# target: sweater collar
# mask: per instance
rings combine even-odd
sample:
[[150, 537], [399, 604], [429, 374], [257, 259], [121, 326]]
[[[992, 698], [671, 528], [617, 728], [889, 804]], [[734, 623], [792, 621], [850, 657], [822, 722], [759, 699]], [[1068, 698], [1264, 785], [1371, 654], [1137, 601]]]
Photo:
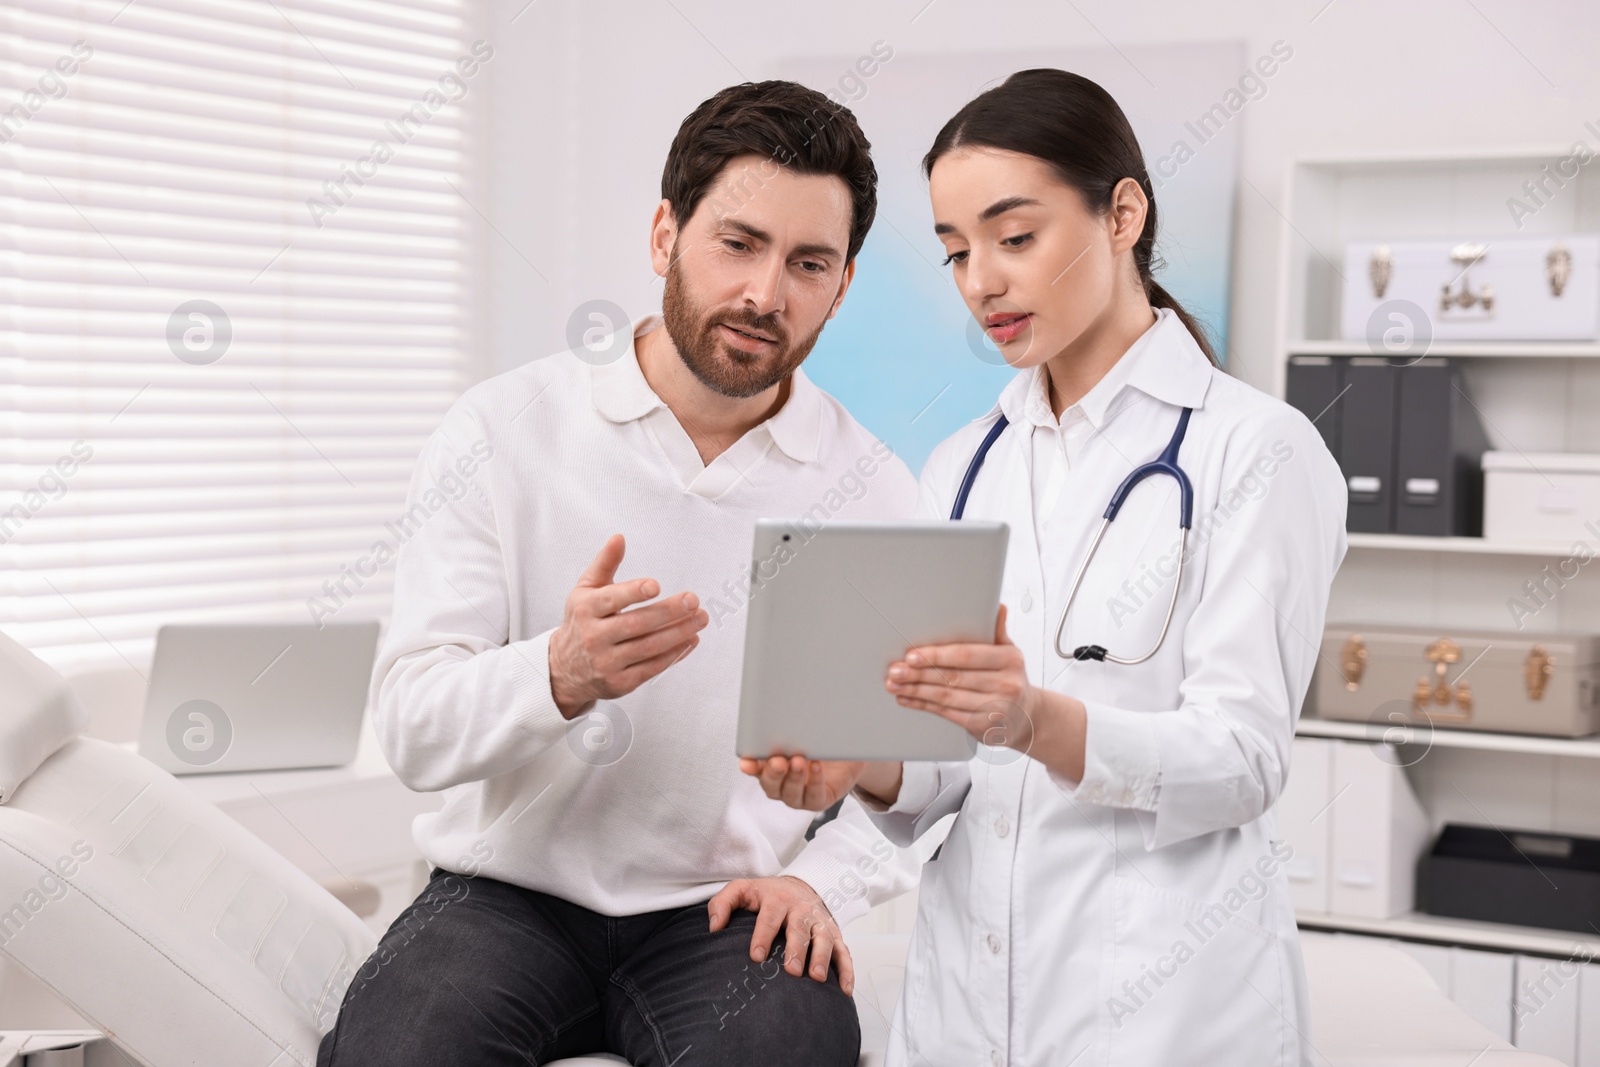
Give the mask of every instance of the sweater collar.
[[[634, 421], [667, 404], [652, 389], [639, 366], [635, 344], [638, 338], [657, 328], [664, 328], [660, 314], [649, 314], [636, 319], [629, 325], [630, 335], [627, 347], [618, 357], [608, 362], [591, 365], [592, 404], [602, 416], [615, 423]], [[779, 410], [755, 429], [764, 429], [781, 451], [797, 462], [808, 463], [817, 460], [820, 440], [822, 405], [820, 392], [798, 366], [792, 373], [790, 395]]]

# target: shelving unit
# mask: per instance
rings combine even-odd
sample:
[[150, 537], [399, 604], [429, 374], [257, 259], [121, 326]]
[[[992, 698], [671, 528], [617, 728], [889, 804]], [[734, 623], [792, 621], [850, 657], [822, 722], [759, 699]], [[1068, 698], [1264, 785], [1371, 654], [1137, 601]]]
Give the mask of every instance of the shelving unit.
[[[1456, 236], [1490, 240], [1600, 231], [1600, 172], [1581, 171], [1530, 215], [1512, 218], [1507, 198], [1523, 196], [1523, 183], [1570, 155], [1570, 146], [1473, 156], [1450, 155], [1312, 158], [1291, 163], [1286, 180], [1277, 326], [1279, 351], [1274, 384], [1281, 397], [1290, 355], [1372, 356], [1367, 342], [1340, 337], [1344, 250], [1351, 241], [1423, 239]], [[1395, 604], [1372, 617], [1386, 622], [1506, 629], [1505, 600], [1538, 571], [1529, 562], [1565, 558], [1574, 551], [1570, 542], [1496, 543], [1477, 538], [1429, 537], [1352, 533], [1340, 583], [1360, 605], [1393, 591]], [[1600, 340], [1592, 341], [1433, 341], [1426, 355], [1463, 358], [1468, 391], [1481, 412], [1493, 448], [1526, 452], [1600, 452]], [[1600, 580], [1592, 588], [1564, 591], [1556, 608], [1538, 617], [1536, 629], [1600, 632]], [[1337, 585], [1329, 619], [1358, 618], [1343, 609]], [[1499, 584], [1493, 601], [1474, 587]], [[1472, 598], [1450, 602], [1451, 585]], [[1367, 578], [1392, 575], [1385, 589]]]
[[[1341, 338], [1339, 331], [1344, 249], [1350, 241], [1454, 238], [1487, 240], [1600, 231], [1600, 169], [1588, 168], [1518, 224], [1505, 207], [1525, 181], [1570, 154], [1567, 146], [1494, 155], [1310, 159], [1291, 164], [1285, 186], [1274, 385], [1281, 397], [1290, 356], [1370, 356], [1367, 342]], [[1329, 623], [1421, 626], [1440, 630], [1514, 630], [1525, 621], [1527, 632], [1600, 632], [1600, 544], [1589, 546], [1596, 556], [1529, 618], [1514, 618], [1507, 605], [1551, 564], [1574, 554], [1573, 543], [1494, 543], [1475, 538], [1350, 533], [1349, 547], [1329, 600]], [[1391, 745], [1435, 832], [1446, 822], [1491, 823], [1505, 829], [1600, 835], [1600, 735], [1570, 739], [1318, 719], [1310, 700], [1297, 729], [1298, 736]], [[1493, 448], [1525, 452], [1600, 452], [1600, 342], [1434, 342], [1426, 355], [1462, 358], [1466, 390], [1482, 415]], [[1559, 959], [1600, 956], [1600, 931], [1580, 933], [1435, 917], [1414, 910], [1385, 920], [1303, 910], [1297, 917], [1302, 928], [1396, 939], [1448, 948], [1452, 955], [1486, 953]], [[1510, 978], [1519, 968], [1507, 963], [1501, 1005], [1518, 996]]]
[[1600, 955], [1600, 935], [1585, 935], [1580, 933], [1439, 917], [1412, 911], [1389, 919], [1373, 919], [1317, 913], [1297, 912], [1297, 924], [1306, 929], [1354, 933], [1447, 945], [1456, 945], [1564, 959], [1578, 955], [1590, 958]]
[[[1479, 342], [1440, 341], [1430, 344], [1427, 355], [1432, 356], [1532, 359], [1600, 358], [1600, 343], [1578, 342]], [[1288, 355], [1367, 356], [1374, 354], [1364, 342], [1337, 340], [1310, 341], [1302, 340], [1288, 343]]]
[[1572, 553], [1572, 544], [1564, 542], [1519, 543], [1486, 541], [1480, 537], [1441, 537], [1364, 533], [1349, 533], [1346, 538], [1351, 549], [1367, 549], [1391, 551], [1436, 552], [1564, 558]]
[[1580, 738], [1566, 738], [1484, 732], [1447, 728], [1434, 728], [1303, 718], [1295, 731], [1299, 736], [1333, 738], [1373, 743], [1380, 742], [1401, 746], [1425, 745], [1431, 747], [1473, 749], [1484, 751], [1521, 753], [1585, 759], [1600, 759], [1600, 735]]

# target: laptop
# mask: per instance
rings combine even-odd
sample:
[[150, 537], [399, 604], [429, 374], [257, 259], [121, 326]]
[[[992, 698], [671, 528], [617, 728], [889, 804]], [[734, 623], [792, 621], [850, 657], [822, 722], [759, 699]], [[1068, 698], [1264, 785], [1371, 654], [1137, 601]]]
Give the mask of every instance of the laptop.
[[379, 634], [379, 621], [375, 619], [343, 622], [272, 624], [168, 624], [158, 629], [138, 752], [172, 774], [273, 770], [345, 765], [355, 758]]

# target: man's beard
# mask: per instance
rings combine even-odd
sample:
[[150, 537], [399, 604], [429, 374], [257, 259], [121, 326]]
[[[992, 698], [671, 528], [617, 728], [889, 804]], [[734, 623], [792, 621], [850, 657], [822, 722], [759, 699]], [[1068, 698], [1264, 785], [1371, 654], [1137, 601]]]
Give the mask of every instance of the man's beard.
[[[680, 266], [675, 258], [666, 276], [663, 304], [664, 325], [683, 362], [703, 385], [722, 396], [745, 399], [759, 394], [790, 375], [806, 358], [822, 332], [822, 325], [801, 342], [793, 343], [775, 315], [758, 316], [747, 309], [709, 311], [694, 303], [685, 290]], [[749, 354], [734, 348], [716, 335], [720, 324], [757, 332], [773, 338], [772, 350], [764, 354]]]

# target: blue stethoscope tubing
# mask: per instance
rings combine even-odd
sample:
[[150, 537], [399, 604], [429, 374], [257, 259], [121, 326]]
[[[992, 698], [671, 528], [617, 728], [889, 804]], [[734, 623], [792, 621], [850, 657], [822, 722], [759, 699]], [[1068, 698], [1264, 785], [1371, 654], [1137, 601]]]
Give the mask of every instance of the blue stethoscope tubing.
[[[1055, 653], [1062, 658], [1102, 661], [1125, 665], [1136, 665], [1152, 657], [1164, 641], [1174, 612], [1186, 555], [1186, 540], [1191, 527], [1193, 503], [1193, 486], [1177, 460], [1193, 409], [1185, 407], [1182, 411], [1171, 439], [1157, 458], [1134, 469], [1115, 491], [1103, 515], [1103, 520], [1071, 583], [1058, 623], [1054, 641]], [[1060, 648], [1066, 617], [1083, 577], [1105, 534], [1132, 489], [1145, 479], [1158, 473], [1175, 478], [1180, 490], [1180, 541], [1172, 594], [1162, 628], [1153, 647], [1141, 657], [1123, 658], [1111, 654], [1101, 645], [1080, 645], [1070, 655]], [[991, 447], [1008, 425], [1007, 417], [1001, 413], [970, 461], [959, 487], [950, 516], [951, 521], [962, 519], [971, 489]]]

